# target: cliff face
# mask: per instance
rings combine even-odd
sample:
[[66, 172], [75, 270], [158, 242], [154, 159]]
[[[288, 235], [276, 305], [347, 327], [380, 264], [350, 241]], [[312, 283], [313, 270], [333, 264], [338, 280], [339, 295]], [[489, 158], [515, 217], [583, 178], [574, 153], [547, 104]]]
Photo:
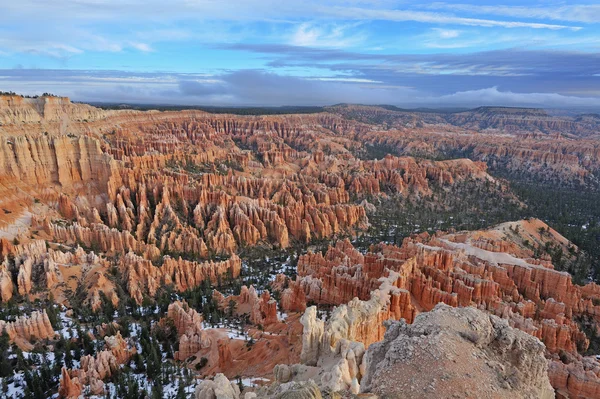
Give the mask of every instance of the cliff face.
[[[106, 118], [106, 117], [120, 113], [130, 113], [133, 111], [105, 111], [86, 104], [73, 103], [66, 97], [42, 96], [35, 98], [26, 98], [18, 96], [0, 96], [0, 125], [14, 125], [56, 123], [62, 123], [65, 130], [68, 126], [68, 122], [83, 121], [89, 122]], [[65, 134], [69, 132], [64, 131]]]
[[66, 191], [73, 188], [77, 184], [81, 185], [91, 181], [97, 182], [99, 191], [106, 191], [106, 185], [110, 177], [111, 169], [111, 163], [110, 158], [103, 154], [98, 141], [89, 137], [72, 138], [65, 136], [45, 136], [39, 137], [19, 136], [0, 141], [0, 170], [5, 181], [17, 181], [32, 188], [45, 186], [58, 185]]

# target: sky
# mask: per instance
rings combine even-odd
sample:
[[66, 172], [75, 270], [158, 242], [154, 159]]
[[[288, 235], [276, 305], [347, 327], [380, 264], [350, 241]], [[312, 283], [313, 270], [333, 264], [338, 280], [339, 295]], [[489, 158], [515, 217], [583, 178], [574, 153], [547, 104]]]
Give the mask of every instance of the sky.
[[0, 90], [29, 94], [49, 92], [79, 101], [131, 103], [233, 106], [329, 105], [339, 103], [388, 104], [406, 107], [469, 107], [492, 105], [600, 109], [600, 6], [594, 1], [504, 1], [468, 0], [429, 2], [379, 0], [0, 0]]

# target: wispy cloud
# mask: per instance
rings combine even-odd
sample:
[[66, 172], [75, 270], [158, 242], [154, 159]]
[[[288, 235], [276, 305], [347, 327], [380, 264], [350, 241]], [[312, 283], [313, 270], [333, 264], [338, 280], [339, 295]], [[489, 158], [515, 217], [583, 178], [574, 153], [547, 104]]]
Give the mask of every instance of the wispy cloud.
[[301, 23], [293, 33], [289, 44], [298, 46], [315, 47], [343, 48], [348, 47], [357, 46], [361, 44], [365, 41], [365, 34], [361, 31], [357, 30], [359, 24], [325, 24]]
[[133, 48], [140, 51], [145, 52], [152, 52], [153, 50], [151, 46], [145, 43], [135, 42], [129, 42], [129, 45]]
[[453, 39], [458, 37], [461, 33], [461, 32], [457, 30], [446, 29], [436, 28], [431, 29], [436, 33], [439, 38], [444, 39]]
[[509, 91], [500, 91], [497, 86], [483, 89], [457, 92], [452, 94], [429, 99], [429, 103], [446, 105], [451, 104], [460, 104], [464, 106], [476, 107], [484, 104], [489, 105], [508, 106], [541, 106], [555, 108], [600, 107], [600, 99], [596, 97], [586, 97], [568, 96], [555, 93], [521, 93]]
[[430, 24], [444, 24], [487, 27], [516, 28], [546, 29], [555, 30], [567, 29], [575, 31], [582, 29], [578, 26], [574, 26], [520, 21], [511, 21], [462, 17], [447, 14], [422, 11], [387, 9], [370, 9], [351, 7], [325, 7], [320, 9], [325, 13], [352, 20], [381, 20], [399, 22], [404, 22], [411, 21]]
[[458, 4], [438, 2], [428, 6], [432, 9], [445, 10], [449, 10], [457, 12], [465, 12], [477, 14], [504, 16], [516, 18], [539, 19], [562, 21], [585, 23], [600, 23], [600, 5], [569, 5], [540, 7], [536, 6], [515, 6], [493, 5], [463, 4]]

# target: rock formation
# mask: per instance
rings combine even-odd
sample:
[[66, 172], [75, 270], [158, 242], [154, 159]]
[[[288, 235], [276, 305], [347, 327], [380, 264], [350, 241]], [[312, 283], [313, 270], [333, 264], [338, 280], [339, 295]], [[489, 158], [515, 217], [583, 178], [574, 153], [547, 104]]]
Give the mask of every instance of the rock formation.
[[[558, 389], [568, 390], [567, 378], [569, 371], [574, 375], [584, 375], [577, 353], [578, 349], [587, 347], [589, 341], [572, 317], [578, 314], [599, 323], [597, 305], [589, 302], [599, 294], [596, 284], [580, 287], [573, 285], [568, 274], [554, 270], [549, 261], [531, 259], [530, 249], [516, 245], [523, 242], [522, 238], [511, 238], [504, 233], [505, 225], [482, 232], [424, 235], [406, 239], [401, 247], [382, 244], [372, 247], [371, 252], [364, 255], [353, 249], [349, 242], [338, 242], [335, 247], [330, 247], [325, 256], [308, 253], [298, 261], [298, 276], [282, 294], [282, 304], [294, 304], [288, 298], [295, 292], [300, 291], [317, 303], [338, 305], [324, 321], [318, 318], [316, 308], [308, 308], [301, 319], [304, 328], [301, 360], [305, 365], [321, 367], [325, 359], [339, 351], [338, 346], [350, 342], [358, 342], [366, 348], [382, 340], [385, 332], [384, 321], [402, 319], [411, 324], [419, 312], [431, 310], [440, 302], [456, 307], [473, 306], [503, 318], [510, 326], [521, 330], [543, 341], [549, 356], [559, 363], [557, 354], [567, 352], [575, 356], [569, 368], [550, 367], [555, 371], [552, 381]], [[520, 221], [520, 234], [536, 240], [541, 221]], [[345, 379], [344, 384], [337, 384], [336, 388], [351, 389], [352, 380]], [[550, 235], [558, 244], [567, 245], [563, 237]], [[586, 383], [593, 387], [597, 380], [591, 373]], [[364, 294], [369, 287], [373, 287], [368, 298]], [[359, 368], [355, 376], [359, 383], [361, 375]], [[282, 277], [275, 286], [281, 286]], [[347, 370], [345, 364], [339, 370]], [[346, 302], [354, 294], [354, 299]]]
[[104, 393], [104, 384], [103, 380], [112, 376], [136, 352], [136, 348], [128, 348], [127, 344], [119, 332], [114, 336], [108, 336], [104, 338], [106, 349], [98, 353], [94, 356], [87, 355], [81, 358], [80, 368], [69, 370], [63, 369], [60, 384], [59, 391], [61, 397], [70, 398], [77, 398], [83, 390], [85, 386], [89, 386], [89, 390], [92, 395], [100, 395]]
[[[380, 202], [397, 195], [432, 207], [440, 190], [451, 192], [466, 185], [517, 201], [504, 181], [490, 176], [488, 168], [572, 184], [597, 184], [600, 167], [600, 147], [594, 137], [600, 122], [596, 116], [554, 116], [540, 110], [489, 108], [449, 114], [407, 112], [379, 107], [337, 106], [319, 114], [262, 116], [216, 115], [194, 110], [174, 112], [106, 111], [51, 95], [33, 99], [0, 95], [0, 300], [47, 298], [71, 306], [71, 292], [85, 291], [84, 305], [98, 312], [106, 299], [115, 307], [127, 294], [139, 305], [158, 296], [166, 285], [181, 293], [201, 286], [240, 277], [243, 263], [238, 254], [251, 249], [278, 250], [351, 236], [366, 230]], [[295, 279], [279, 275], [271, 285], [271, 293], [244, 286], [239, 295], [213, 294], [221, 310], [248, 316], [253, 345], [231, 337], [225, 328], [204, 328], [203, 317], [184, 302], [174, 301], [156, 328], [174, 325], [180, 343], [175, 358], [195, 366], [205, 357], [201, 373], [275, 377], [278, 382], [261, 397], [320, 397], [338, 391], [350, 394], [384, 384], [387, 357], [369, 365], [369, 351], [377, 349], [393, 355], [393, 345], [404, 345], [406, 335], [421, 343], [436, 338], [469, 350], [490, 363], [489, 369], [475, 367], [482, 379], [493, 381], [472, 395], [504, 397], [509, 391], [526, 398], [539, 392], [543, 364], [529, 364], [539, 357], [536, 338], [545, 344], [551, 382], [559, 395], [585, 399], [598, 396], [598, 362], [577, 354], [590, 344], [578, 321], [586, 320], [586, 327], [600, 331], [600, 286], [575, 286], [567, 273], [556, 271], [549, 256], [536, 256], [532, 247], [555, 246], [567, 254], [578, 249], [539, 220], [510, 222], [478, 232], [423, 233], [405, 239], [401, 246], [377, 244], [364, 253], [354, 248], [349, 240], [340, 240], [325, 252], [309, 252], [299, 258]], [[80, 369], [62, 371], [60, 394], [75, 398], [88, 389], [97, 394], [133, 352], [119, 335], [106, 337], [113, 328], [107, 324], [95, 330], [106, 341], [106, 350], [81, 359]], [[51, 339], [54, 333], [44, 312], [0, 325], [22, 349], [31, 349], [30, 339]], [[421, 318], [441, 303], [457, 308], [478, 308], [503, 320], [468, 310], [438, 310], [453, 319], [472, 318], [482, 330], [448, 321], [448, 334], [436, 330], [424, 338], [416, 334]], [[197, 397], [241, 396], [223, 375], [199, 385]], [[509, 339], [522, 349], [523, 365], [509, 359], [518, 349], [505, 347]], [[440, 377], [431, 389], [444, 393], [451, 381]], [[278, 318], [276, 297], [289, 318], [283, 324]], [[385, 322], [393, 319], [417, 325], [393, 324], [386, 336]], [[451, 155], [466, 158], [441, 161], [430, 160]], [[391, 386], [412, 394], [410, 386]], [[496, 384], [497, 376], [506, 377], [503, 385]], [[528, 338], [510, 328], [528, 333]]]
[[210, 261], [201, 263], [184, 260], [180, 258], [176, 259], [167, 256], [163, 258], [163, 264], [159, 267], [154, 266], [152, 262], [130, 252], [121, 259], [120, 267], [127, 282], [127, 286], [130, 296], [135, 299], [138, 304], [142, 303], [144, 295], [154, 296], [158, 288], [164, 285], [173, 285], [176, 290], [182, 292], [196, 287], [206, 280], [215, 283], [222, 277], [228, 277], [235, 278], [239, 276], [241, 268], [241, 261], [237, 254], [225, 261], [216, 262]]
[[539, 340], [509, 326], [507, 321], [472, 308], [455, 309], [445, 305], [438, 305], [430, 312], [420, 314], [411, 325], [404, 322], [390, 322], [383, 341], [370, 346], [365, 357], [365, 374], [361, 383], [361, 390], [389, 398], [413, 397], [418, 398], [446, 398], [454, 395], [483, 398], [554, 398], [554, 393], [547, 374], [547, 364], [544, 355], [544, 347]]
[[549, 367], [548, 374], [553, 387], [555, 387], [558, 398], [585, 399], [597, 398], [600, 394], [600, 362], [594, 357], [576, 358], [570, 363], [565, 365], [562, 361], [554, 360], [549, 363]]
[[193, 309], [189, 307], [187, 303], [177, 301], [169, 305], [167, 315], [168, 318], [173, 321], [179, 337], [179, 349], [174, 355], [174, 359], [183, 361], [194, 355], [200, 350], [211, 346], [212, 342], [211, 338], [203, 332], [203, 317]]
[[33, 347], [31, 340], [41, 340], [54, 338], [55, 332], [52, 326], [45, 310], [43, 311], [34, 311], [28, 316], [18, 316], [15, 321], [9, 322], [0, 319], [0, 334], [6, 332], [10, 340], [19, 346], [23, 351], [30, 351]]
[[266, 326], [278, 322], [277, 311], [277, 302], [271, 298], [269, 291], [265, 291], [259, 296], [257, 292], [253, 286], [248, 287], [242, 286], [240, 295], [236, 296], [231, 296], [225, 297], [215, 290], [213, 297], [218, 301], [221, 310], [228, 312], [231, 300], [235, 305], [233, 309], [236, 315], [248, 314], [251, 324]]
[[215, 398], [224, 399], [240, 399], [240, 392], [239, 388], [235, 382], [230, 382], [224, 375], [219, 373], [215, 376], [214, 380], [203, 380], [197, 387], [195, 393], [195, 399], [211, 399]]

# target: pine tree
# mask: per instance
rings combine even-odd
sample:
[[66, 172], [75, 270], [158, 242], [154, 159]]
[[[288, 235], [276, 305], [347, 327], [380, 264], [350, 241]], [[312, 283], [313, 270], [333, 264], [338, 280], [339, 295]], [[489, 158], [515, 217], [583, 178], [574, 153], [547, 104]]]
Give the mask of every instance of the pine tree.
[[180, 380], [178, 385], [178, 389], [176, 397], [176, 399], [186, 399], [185, 387], [183, 381]]

